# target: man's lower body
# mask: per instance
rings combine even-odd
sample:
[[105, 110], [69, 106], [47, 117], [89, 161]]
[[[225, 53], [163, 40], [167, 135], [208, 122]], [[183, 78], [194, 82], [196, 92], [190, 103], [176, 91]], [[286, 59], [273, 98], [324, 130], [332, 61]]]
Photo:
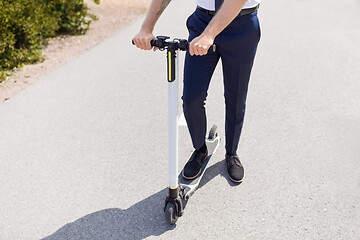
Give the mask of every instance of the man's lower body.
[[[188, 127], [195, 150], [185, 167], [183, 174], [185, 178], [191, 179], [197, 177], [203, 162], [207, 156], [207, 151], [205, 141], [207, 126], [206, 115], [204, 106], [210, 81], [216, 66], [220, 58], [222, 60], [224, 91], [226, 110], [225, 128], [226, 132], [225, 138], [226, 158], [228, 169], [230, 179], [235, 182], [241, 182], [244, 174], [243, 168], [236, 154], [243, 124], [248, 86], [249, 80], [258, 43], [260, 39], [260, 28], [257, 16], [257, 11], [243, 16], [236, 17], [215, 39], [216, 51], [210, 50], [208, 54], [203, 56], [191, 56], [187, 51], [185, 60], [184, 73], [183, 108]], [[187, 19], [187, 27], [189, 31], [189, 41], [200, 35], [209, 23], [213, 16], [198, 9]]]

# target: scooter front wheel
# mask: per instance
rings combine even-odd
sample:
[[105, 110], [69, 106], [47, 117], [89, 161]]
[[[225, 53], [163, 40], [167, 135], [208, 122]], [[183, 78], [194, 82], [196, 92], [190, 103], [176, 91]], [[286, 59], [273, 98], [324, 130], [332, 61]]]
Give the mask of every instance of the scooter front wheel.
[[165, 220], [170, 224], [175, 224], [178, 219], [177, 213], [176, 211], [176, 207], [174, 203], [170, 202], [169, 202], [166, 207], [165, 210]]

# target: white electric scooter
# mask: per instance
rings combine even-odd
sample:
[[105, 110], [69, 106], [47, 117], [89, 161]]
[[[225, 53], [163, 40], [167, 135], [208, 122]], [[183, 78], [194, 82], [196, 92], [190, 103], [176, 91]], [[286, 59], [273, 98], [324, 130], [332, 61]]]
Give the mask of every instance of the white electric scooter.
[[169, 133], [168, 137], [169, 153], [169, 171], [168, 175], [169, 179], [169, 195], [166, 197], [164, 210], [166, 221], [171, 224], [175, 224], [178, 218], [183, 215], [184, 209], [182, 200], [188, 200], [198, 187], [207, 167], [209, 162], [216, 151], [220, 141], [220, 137], [217, 136], [217, 129], [216, 124], [211, 128], [207, 137], [206, 142], [208, 150], [208, 156], [203, 165], [200, 173], [198, 177], [192, 180], [186, 180], [178, 170], [178, 105], [179, 99], [178, 66], [178, 52], [188, 50], [189, 46], [187, 39], [175, 39], [172, 41], [166, 41], [170, 38], [166, 36], [157, 36], [157, 39], [151, 41], [151, 45], [159, 48], [160, 51], [167, 50], [167, 70], [168, 92], [168, 125]]

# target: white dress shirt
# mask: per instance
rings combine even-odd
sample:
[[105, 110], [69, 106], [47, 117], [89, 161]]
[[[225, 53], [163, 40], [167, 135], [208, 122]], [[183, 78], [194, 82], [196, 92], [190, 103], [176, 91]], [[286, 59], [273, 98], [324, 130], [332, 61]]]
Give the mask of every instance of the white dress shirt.
[[[215, 11], [215, 0], [196, 0], [197, 5], [203, 8], [211, 11]], [[260, 0], [247, 0], [247, 1], [244, 6], [243, 9], [252, 8], [259, 4], [262, 1]]]

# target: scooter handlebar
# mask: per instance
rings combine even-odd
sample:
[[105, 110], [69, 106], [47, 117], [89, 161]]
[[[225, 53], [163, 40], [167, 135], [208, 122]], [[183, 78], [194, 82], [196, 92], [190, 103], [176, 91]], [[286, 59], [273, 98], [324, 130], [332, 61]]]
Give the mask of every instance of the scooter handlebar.
[[[154, 39], [150, 41], [151, 46], [160, 48], [161, 49], [169, 48], [170, 46], [174, 48], [176, 50], [180, 50], [185, 51], [189, 49], [189, 44], [187, 40], [185, 39], [176, 39], [173, 41], [165, 41], [170, 38], [169, 37], [163, 36], [158, 36], [157, 39]], [[134, 40], [132, 40], [132, 44], [135, 45]]]

